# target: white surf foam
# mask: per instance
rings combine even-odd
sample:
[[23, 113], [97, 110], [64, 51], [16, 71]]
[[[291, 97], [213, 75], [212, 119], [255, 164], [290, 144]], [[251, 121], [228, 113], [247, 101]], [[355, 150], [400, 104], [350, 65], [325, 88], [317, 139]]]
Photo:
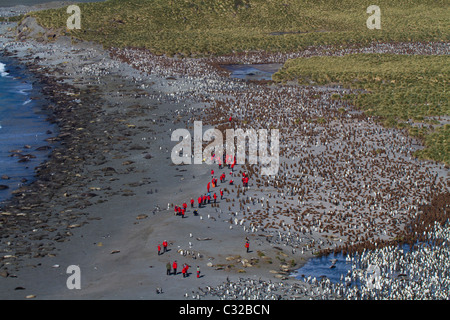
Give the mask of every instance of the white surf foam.
[[1, 63], [0, 64], [0, 76], [4, 77], [8, 75], [8, 72], [5, 71], [5, 64]]

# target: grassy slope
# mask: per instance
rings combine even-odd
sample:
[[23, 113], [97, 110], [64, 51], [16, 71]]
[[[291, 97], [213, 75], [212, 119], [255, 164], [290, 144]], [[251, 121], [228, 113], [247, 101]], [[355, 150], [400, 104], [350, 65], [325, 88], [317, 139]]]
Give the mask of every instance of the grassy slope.
[[[345, 98], [353, 99], [354, 103], [368, 114], [382, 117], [386, 125], [395, 126], [408, 129], [410, 134], [424, 139], [428, 148], [416, 154], [422, 157], [450, 163], [449, 141], [450, 125], [440, 126], [438, 120], [440, 116], [450, 116], [450, 94], [447, 87], [450, 76], [450, 60], [448, 56], [427, 56], [376, 54], [354, 54], [341, 57], [322, 57], [300, 58], [287, 61], [283, 67], [273, 77], [274, 81], [298, 80], [300, 84], [316, 84], [325, 85], [333, 83], [339, 83], [349, 88], [356, 89], [362, 89], [368, 92]], [[428, 124], [420, 128], [411, 122]], [[437, 124], [436, 130], [430, 124]]]
[[[380, 0], [376, 3], [381, 9], [381, 30], [368, 30], [365, 23], [369, 15], [365, 11], [372, 1], [362, 0], [211, 0], [112, 0], [103, 3], [80, 3], [82, 18], [82, 29], [70, 31], [73, 36], [88, 40], [98, 41], [107, 47], [111, 46], [122, 47], [126, 46], [145, 47], [157, 53], [176, 54], [223, 54], [235, 51], [251, 50], [290, 51], [311, 45], [324, 44], [368, 43], [374, 41], [449, 41], [450, 24], [448, 2], [441, 0], [422, 0], [418, 1], [392, 0]], [[65, 28], [68, 15], [64, 9], [42, 11], [34, 14], [43, 26], [55, 28]], [[284, 35], [270, 35], [274, 32], [292, 32]]]

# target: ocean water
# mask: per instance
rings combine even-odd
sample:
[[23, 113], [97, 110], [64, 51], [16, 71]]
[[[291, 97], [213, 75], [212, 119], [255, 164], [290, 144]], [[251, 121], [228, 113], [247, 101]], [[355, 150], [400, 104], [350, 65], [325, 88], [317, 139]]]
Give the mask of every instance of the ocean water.
[[[331, 253], [328, 255], [316, 257], [309, 259], [305, 265], [295, 271], [292, 275], [297, 279], [302, 280], [309, 277], [315, 277], [318, 281], [324, 278], [328, 278], [332, 283], [336, 284], [340, 283], [344, 284], [345, 282], [343, 279], [352, 269], [353, 264], [357, 269], [361, 269], [358, 255], [353, 255], [354, 261], [347, 261], [347, 256], [341, 253], [337, 254]], [[397, 247], [397, 249], [403, 252], [410, 252], [414, 251], [414, 248], [407, 244], [402, 244]], [[383, 277], [397, 278], [399, 276], [400, 272], [395, 271], [392, 273], [383, 272]], [[429, 246], [429, 243], [424, 243], [418, 242], [414, 244], [418, 247]], [[353, 279], [350, 284], [355, 285], [359, 287], [361, 284], [360, 280], [353, 281]], [[367, 269], [362, 270], [367, 272]]]
[[35, 178], [35, 167], [47, 159], [52, 149], [44, 150], [35, 150], [43, 146], [52, 147], [44, 140], [55, 135], [57, 128], [46, 120], [48, 116], [42, 109], [42, 105], [46, 102], [39, 90], [39, 86], [35, 79], [27, 72], [26, 68], [10, 59], [0, 57], [0, 202], [10, 197], [12, 192], [21, 186], [32, 182]]
[[332, 254], [326, 256], [322, 256], [309, 259], [307, 263], [303, 266], [297, 270], [295, 277], [301, 281], [304, 277], [315, 277], [316, 279], [320, 279], [324, 277], [328, 278], [331, 282], [336, 283], [341, 282], [341, 276], [345, 276], [352, 267], [352, 262], [346, 261], [346, 257], [341, 253], [336, 255]]

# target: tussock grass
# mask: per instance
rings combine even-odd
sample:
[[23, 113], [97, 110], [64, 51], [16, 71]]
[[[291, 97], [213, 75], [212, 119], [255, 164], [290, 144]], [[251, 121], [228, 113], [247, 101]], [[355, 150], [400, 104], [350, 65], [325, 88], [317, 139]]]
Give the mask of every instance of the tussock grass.
[[344, 99], [350, 99], [359, 108], [364, 110], [366, 114], [380, 117], [385, 125], [408, 129], [410, 134], [423, 139], [427, 148], [417, 153], [419, 157], [450, 163], [449, 144], [450, 125], [440, 126], [439, 117], [450, 116], [448, 81], [450, 77], [450, 60], [448, 56], [397, 55], [391, 54], [351, 54], [346, 56], [299, 58], [287, 61], [281, 70], [274, 74], [273, 81], [297, 80], [300, 84], [307, 85], [315, 84], [326, 85], [338, 83], [348, 88], [355, 89], [362, 89], [360, 94], [342, 97]]
[[[378, 0], [377, 4], [381, 10], [381, 30], [369, 30], [366, 26], [366, 21], [369, 16], [365, 11], [372, 2], [364, 0], [219, 0], [212, 1], [199, 0], [110, 0], [105, 2], [95, 3], [80, 3], [82, 26], [81, 30], [66, 31], [72, 36], [80, 39], [97, 41], [107, 47], [142, 47], [161, 54], [201, 55], [230, 53], [238, 51], [257, 50], [289, 52], [313, 45], [324, 44], [330, 45], [365, 44], [375, 41], [448, 41], [450, 27], [448, 2], [441, 0]], [[32, 13], [44, 27], [59, 29], [65, 29], [68, 16], [65, 8], [55, 10], [48, 10]]]

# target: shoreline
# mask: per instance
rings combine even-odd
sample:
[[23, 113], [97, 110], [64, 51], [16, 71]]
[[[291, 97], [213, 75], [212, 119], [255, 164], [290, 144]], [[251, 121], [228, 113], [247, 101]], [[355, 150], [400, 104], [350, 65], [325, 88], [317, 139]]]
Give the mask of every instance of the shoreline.
[[[16, 151], [16, 153], [11, 153], [9, 157], [21, 157], [23, 163], [20, 177], [11, 177], [10, 173], [6, 174], [7, 180], [0, 180], [0, 184], [5, 184], [10, 187], [4, 192], [9, 194], [4, 196], [0, 202], [9, 200], [13, 197], [14, 193], [19, 187], [13, 187], [12, 184], [26, 185], [31, 183], [35, 179], [34, 172], [35, 168], [41, 163], [45, 162], [49, 154], [50, 147], [48, 142], [43, 138], [47, 138], [51, 135], [57, 133], [57, 128], [47, 120], [51, 113], [44, 108], [48, 101], [41, 93], [41, 84], [35, 74], [31, 73], [24, 64], [17, 60], [6, 55], [2, 55], [1, 58], [10, 68], [14, 69], [13, 73], [9, 73], [8, 76], [19, 77], [20, 81], [30, 85], [31, 89], [27, 94], [29, 100], [25, 102], [28, 106], [27, 115], [33, 115], [32, 122], [42, 119], [42, 123], [39, 128], [45, 131], [35, 133], [42, 137], [42, 142], [28, 140], [25, 144], [18, 141], [16, 145], [10, 147], [10, 151]], [[12, 169], [17, 171], [17, 168]], [[30, 125], [34, 124], [30, 122]], [[28, 105], [29, 102], [32, 104]]]
[[[183, 78], [177, 74], [175, 80], [166, 76], [173, 73], [170, 67], [159, 75], [143, 73], [115, 59], [95, 44], [73, 42], [61, 36], [55, 43], [19, 43], [10, 45], [16, 56], [26, 61], [35, 61], [28, 67], [41, 75], [45, 92], [53, 96], [54, 101], [49, 107], [60, 130], [54, 139], [61, 146], [54, 149], [48, 162], [38, 167], [38, 180], [19, 193], [0, 215], [9, 225], [12, 237], [17, 235], [16, 225], [28, 225], [20, 240], [4, 238], [13, 244], [6, 247], [17, 256], [5, 258], [8, 252], [2, 252], [0, 271], [7, 270], [7, 276], [0, 278], [3, 287], [0, 297], [4, 299], [21, 299], [31, 296], [40, 299], [195, 299], [196, 294], [191, 294], [196, 288], [220, 286], [229, 279], [238, 283], [249, 281], [283, 284], [298, 292], [283, 293], [282, 298], [310, 299], [310, 285], [289, 275], [289, 271], [297, 269], [318, 251], [312, 251], [325, 239], [313, 231], [318, 225], [306, 230], [296, 230], [297, 239], [311, 241], [304, 253], [293, 252], [298, 243], [293, 237], [288, 239], [284, 223], [291, 222], [281, 215], [277, 221], [280, 229], [261, 228], [247, 211], [247, 230], [234, 222], [244, 217], [246, 210], [230, 209], [234, 204], [256, 208], [265, 203], [258, 199], [271, 191], [261, 192], [261, 182], [252, 183], [247, 199], [233, 198], [234, 189], [226, 185], [230, 191], [216, 208], [208, 206], [201, 209], [199, 217], [193, 216], [189, 207], [185, 219], [173, 215], [171, 204], [178, 205], [205, 192], [205, 185], [211, 179], [208, 166], [174, 166], [170, 160], [170, 132], [184, 126], [189, 128], [197, 117], [212, 124], [230, 111], [214, 103], [212, 92], [217, 88], [217, 98], [227, 94], [215, 78], [204, 80], [208, 88], [192, 89], [202, 81]], [[191, 277], [165, 276], [165, 264], [174, 260], [191, 265]], [[69, 290], [66, 286], [68, 265], [79, 265], [81, 270], [81, 290]], [[169, 242], [169, 252], [157, 256], [156, 246], [164, 240]], [[245, 237], [250, 238], [251, 252], [247, 254], [244, 247]], [[231, 81], [226, 84], [242, 91], [249, 89]], [[201, 268], [202, 279], [194, 278], [197, 264]], [[235, 180], [239, 179], [239, 171], [250, 169], [240, 165], [235, 172]], [[279, 191], [273, 188], [274, 202], [278, 203]], [[257, 173], [251, 172], [253, 180], [258, 180]], [[222, 297], [205, 295], [208, 300]], [[157, 294], [156, 288], [162, 288], [163, 294]], [[191, 252], [182, 256], [178, 250]], [[372, 122], [366, 122], [365, 126], [371, 128]], [[248, 197], [253, 197], [253, 207]], [[289, 265], [292, 259], [296, 266]], [[202, 93], [205, 100], [199, 100]]]

